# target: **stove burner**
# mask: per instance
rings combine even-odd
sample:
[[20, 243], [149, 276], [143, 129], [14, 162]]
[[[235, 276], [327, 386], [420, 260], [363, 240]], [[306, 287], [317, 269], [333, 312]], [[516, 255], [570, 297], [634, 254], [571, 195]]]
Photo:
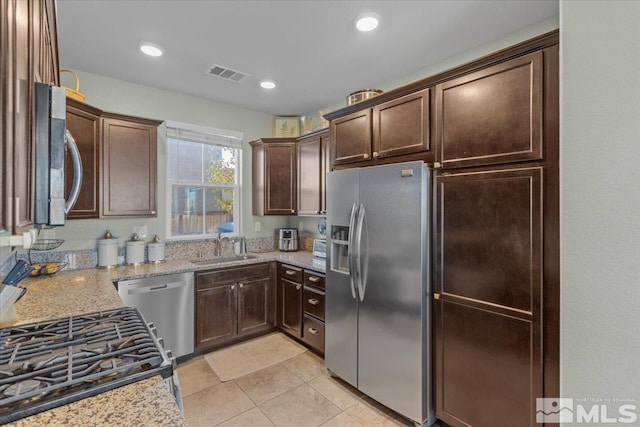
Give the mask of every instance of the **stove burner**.
[[34, 380], [26, 380], [21, 382], [15, 383], [9, 386], [3, 393], [7, 396], [16, 396], [28, 393], [40, 387], [42, 381]]
[[169, 379], [173, 373], [173, 366], [159, 342], [137, 310], [132, 308], [118, 309], [0, 329], [0, 425], [138, 381], [158, 375]]

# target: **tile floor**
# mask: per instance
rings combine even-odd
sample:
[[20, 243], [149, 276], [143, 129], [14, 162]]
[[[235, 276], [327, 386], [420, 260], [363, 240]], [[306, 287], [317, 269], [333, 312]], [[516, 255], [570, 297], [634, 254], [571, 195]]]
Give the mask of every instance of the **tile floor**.
[[201, 355], [179, 366], [178, 371], [184, 401], [185, 417], [190, 427], [208, 426], [243, 427], [280, 426], [313, 427], [317, 426], [330, 427], [409, 426], [413, 425], [339, 380], [332, 378], [324, 366], [324, 360], [308, 350], [295, 357], [230, 381], [222, 382]]

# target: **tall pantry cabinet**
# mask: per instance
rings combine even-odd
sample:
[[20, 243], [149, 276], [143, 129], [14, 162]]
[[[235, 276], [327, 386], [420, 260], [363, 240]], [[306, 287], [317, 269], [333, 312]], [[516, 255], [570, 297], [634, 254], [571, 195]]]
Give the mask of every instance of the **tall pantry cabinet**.
[[559, 292], [558, 261], [559, 253], [558, 234], [558, 44], [552, 44], [444, 82], [436, 85], [436, 213], [435, 217], [436, 255], [434, 291], [435, 317], [435, 362], [436, 416], [454, 426], [536, 426], [536, 397], [558, 397], [558, 314]]

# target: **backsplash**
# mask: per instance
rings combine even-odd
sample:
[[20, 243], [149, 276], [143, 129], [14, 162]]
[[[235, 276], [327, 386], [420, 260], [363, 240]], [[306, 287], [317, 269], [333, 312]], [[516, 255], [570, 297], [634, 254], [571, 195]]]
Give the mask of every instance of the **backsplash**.
[[[95, 268], [98, 264], [97, 249], [86, 249], [84, 250], [38, 251], [18, 250], [5, 261], [0, 268], [0, 277], [6, 276], [13, 267], [18, 259], [22, 259], [30, 263], [36, 263], [40, 264], [48, 262], [66, 263], [65, 270], [75, 270]], [[193, 240], [166, 241], [165, 256], [166, 260], [179, 259], [195, 259], [199, 257], [208, 258], [213, 257], [216, 243], [214, 239], [195, 239]], [[248, 252], [261, 252], [272, 251], [276, 249], [274, 237], [260, 237], [246, 239], [246, 244]], [[223, 240], [221, 247], [222, 255], [226, 256], [234, 254], [234, 243]], [[118, 264], [124, 264], [125, 254], [125, 246], [118, 248]], [[145, 245], [145, 259], [147, 259], [147, 249]]]

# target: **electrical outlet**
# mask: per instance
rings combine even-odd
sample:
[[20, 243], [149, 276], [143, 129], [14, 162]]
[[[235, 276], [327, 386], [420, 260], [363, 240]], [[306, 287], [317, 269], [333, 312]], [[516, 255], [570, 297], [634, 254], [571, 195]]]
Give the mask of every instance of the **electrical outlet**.
[[303, 221], [299, 221], [298, 228], [299, 232], [305, 231], [304, 230], [304, 223]]
[[260, 232], [261, 230], [261, 223], [259, 221], [255, 221], [254, 224], [254, 231], [256, 232]]

